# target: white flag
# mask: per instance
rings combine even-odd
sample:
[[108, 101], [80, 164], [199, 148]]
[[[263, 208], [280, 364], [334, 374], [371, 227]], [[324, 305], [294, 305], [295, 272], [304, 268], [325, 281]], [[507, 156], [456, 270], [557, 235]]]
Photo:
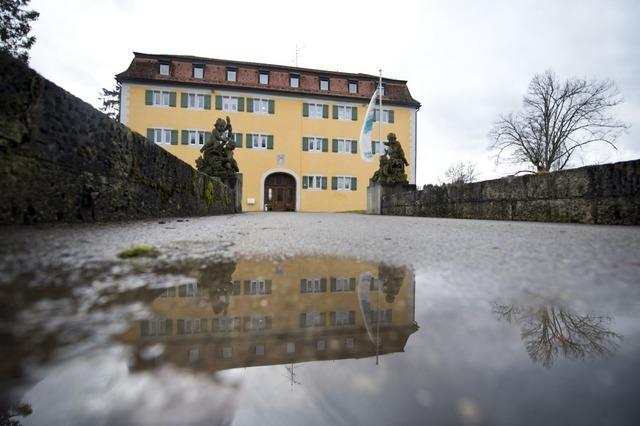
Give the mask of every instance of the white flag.
[[375, 109], [375, 102], [378, 95], [378, 89], [376, 89], [373, 94], [365, 115], [364, 120], [359, 139], [360, 151], [361, 157], [364, 161], [371, 162], [373, 158], [371, 135]]

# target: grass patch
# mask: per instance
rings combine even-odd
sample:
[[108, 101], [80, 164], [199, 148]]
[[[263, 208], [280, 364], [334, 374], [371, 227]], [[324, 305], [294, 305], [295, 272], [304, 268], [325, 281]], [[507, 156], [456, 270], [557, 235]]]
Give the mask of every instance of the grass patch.
[[127, 249], [120, 252], [117, 256], [121, 258], [150, 257], [157, 257], [160, 253], [155, 247], [142, 245], [134, 245]]

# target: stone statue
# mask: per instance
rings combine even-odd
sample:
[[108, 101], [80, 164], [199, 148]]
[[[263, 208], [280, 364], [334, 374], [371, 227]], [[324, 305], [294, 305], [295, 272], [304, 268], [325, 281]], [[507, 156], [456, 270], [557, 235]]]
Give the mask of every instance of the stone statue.
[[239, 169], [236, 161], [233, 156], [233, 152], [235, 148], [235, 140], [229, 116], [227, 116], [226, 121], [220, 118], [217, 119], [211, 133], [211, 137], [200, 150], [202, 154], [196, 161], [196, 168], [207, 175], [223, 177], [228, 176], [233, 176]]
[[405, 171], [405, 166], [409, 165], [408, 161], [407, 161], [402, 147], [397, 140], [395, 133], [389, 133], [387, 136], [388, 141], [384, 142], [386, 148], [384, 154], [380, 156], [379, 164], [379, 168], [375, 173], [371, 179], [371, 181], [384, 184], [397, 183], [408, 184], [408, 180]]

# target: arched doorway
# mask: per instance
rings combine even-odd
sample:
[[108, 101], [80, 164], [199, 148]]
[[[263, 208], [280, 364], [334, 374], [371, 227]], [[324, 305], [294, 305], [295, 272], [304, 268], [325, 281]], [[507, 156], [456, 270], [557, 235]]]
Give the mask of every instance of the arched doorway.
[[293, 176], [286, 173], [277, 172], [267, 176], [264, 183], [264, 191], [265, 209], [269, 211], [295, 211], [296, 205], [296, 182]]

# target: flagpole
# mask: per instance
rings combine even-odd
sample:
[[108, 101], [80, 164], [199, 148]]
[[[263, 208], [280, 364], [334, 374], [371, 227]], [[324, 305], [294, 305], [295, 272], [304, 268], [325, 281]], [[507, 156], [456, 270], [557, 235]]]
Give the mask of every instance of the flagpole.
[[379, 85], [378, 89], [379, 101], [379, 114], [378, 118], [379, 132], [379, 145], [382, 152], [383, 145], [382, 138], [382, 124], [383, 120], [382, 113], [382, 71], [383, 70], [379, 69]]

